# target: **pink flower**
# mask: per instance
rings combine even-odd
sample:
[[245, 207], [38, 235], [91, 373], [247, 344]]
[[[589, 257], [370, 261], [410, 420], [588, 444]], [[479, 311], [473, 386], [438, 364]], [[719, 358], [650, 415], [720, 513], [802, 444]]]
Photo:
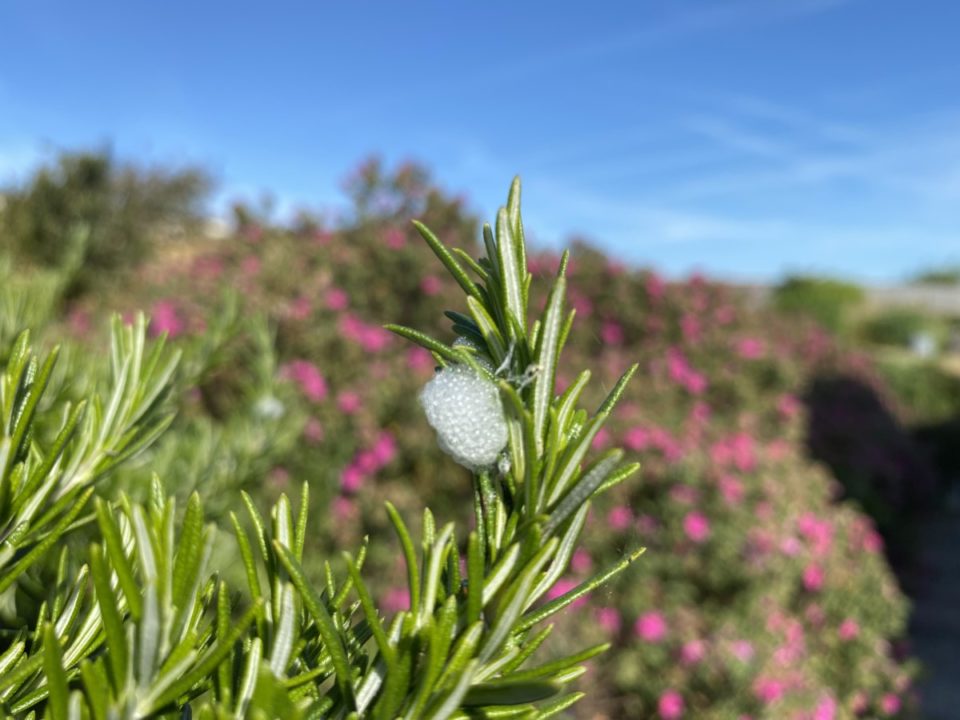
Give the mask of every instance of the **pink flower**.
[[785, 691], [784, 684], [779, 680], [761, 677], [756, 680], [754, 684], [754, 693], [760, 700], [766, 704], [772, 704], [781, 698]]
[[626, 446], [631, 450], [638, 452], [645, 450], [650, 446], [650, 435], [647, 429], [637, 426], [627, 431], [623, 441]]
[[354, 464], [350, 464], [341, 472], [341, 489], [344, 493], [353, 494], [359, 490], [364, 480], [363, 474], [358, 466]]
[[742, 359], [757, 359], [763, 356], [764, 352], [764, 345], [761, 340], [754, 338], [743, 338], [736, 343], [736, 351]]
[[624, 334], [622, 326], [618, 322], [611, 320], [607, 320], [602, 324], [600, 334], [602, 341], [608, 345], [619, 345], [623, 343], [624, 339]]
[[601, 428], [594, 437], [591, 443], [591, 447], [595, 450], [601, 450], [610, 444], [611, 438], [610, 431], [606, 428]]
[[385, 244], [391, 249], [398, 250], [405, 246], [406, 240], [404, 233], [400, 230], [396, 228], [389, 228], [385, 234]]
[[185, 324], [178, 312], [176, 307], [172, 301], [168, 300], [161, 300], [154, 304], [151, 313], [152, 317], [150, 325], [150, 334], [155, 337], [165, 333], [171, 339], [181, 335], [185, 329]]
[[821, 567], [814, 563], [807, 566], [804, 571], [802, 580], [804, 588], [810, 592], [816, 592], [822, 589], [824, 582], [824, 573]]
[[312, 305], [310, 299], [306, 296], [300, 296], [291, 303], [288, 308], [288, 313], [290, 317], [296, 320], [303, 320], [309, 317], [312, 311]]
[[738, 505], [742, 500], [744, 493], [744, 489], [742, 483], [735, 477], [731, 475], [721, 475], [718, 481], [720, 491], [726, 502], [731, 505]]
[[255, 256], [248, 256], [243, 259], [240, 267], [242, 274], [249, 278], [259, 274], [261, 267], [261, 262], [259, 258]]
[[644, 614], [639, 617], [636, 622], [634, 628], [636, 635], [646, 642], [658, 643], [666, 637], [668, 627], [665, 619], [663, 615], [655, 610]]
[[332, 502], [332, 512], [334, 517], [352, 522], [356, 513], [356, 506], [353, 499], [339, 494]]
[[858, 623], [854, 619], [848, 618], [840, 624], [838, 631], [838, 635], [841, 640], [846, 641], [852, 640], [858, 636], [860, 631]]
[[794, 417], [801, 411], [801, 404], [797, 398], [791, 394], [784, 394], [779, 399], [777, 405], [777, 410], [786, 420]]
[[828, 696], [819, 703], [813, 714], [813, 720], [835, 720], [837, 709], [837, 701], [832, 697]]
[[689, 343], [694, 344], [700, 341], [701, 335], [701, 325], [699, 319], [695, 316], [690, 314], [686, 314], [680, 319], [681, 330], [685, 340]]
[[655, 273], [651, 272], [647, 276], [645, 284], [645, 289], [648, 296], [651, 300], [656, 301], [663, 297], [666, 289], [666, 285], [662, 278]]
[[435, 365], [435, 362], [430, 352], [423, 347], [415, 346], [408, 349], [406, 353], [407, 364], [410, 369], [419, 372], [425, 372], [432, 371]]
[[609, 607], [597, 608], [596, 615], [597, 623], [609, 634], [614, 635], [619, 632], [622, 624], [621, 616], [618, 610]]
[[326, 383], [318, 368], [307, 360], [294, 360], [280, 368], [280, 377], [287, 379], [291, 379], [299, 385], [302, 393], [311, 401], [318, 402], [324, 400], [328, 392]]
[[335, 311], [343, 311], [348, 305], [348, 297], [345, 291], [336, 287], [332, 287], [326, 291], [324, 299], [326, 307], [330, 310]]
[[683, 522], [684, 533], [694, 542], [701, 543], [710, 537], [710, 525], [706, 516], [697, 510], [686, 515]]
[[373, 447], [372, 452], [380, 468], [393, 460], [396, 454], [397, 448], [395, 439], [391, 433], [383, 431], [378, 436]]
[[887, 716], [891, 716], [895, 715], [900, 711], [902, 704], [900, 699], [896, 694], [888, 693], [882, 696], [880, 704], [881, 711]]
[[423, 277], [420, 283], [420, 289], [425, 295], [430, 296], [436, 295], [442, 288], [442, 281], [436, 275], [428, 275]]
[[671, 689], [664, 692], [661, 696], [658, 703], [658, 710], [660, 717], [664, 720], [677, 720], [683, 716], [685, 706], [683, 698], [677, 691]]
[[613, 507], [608, 513], [607, 518], [608, 524], [612, 530], [619, 532], [627, 529], [633, 523], [633, 514], [629, 507], [621, 505]]
[[382, 601], [382, 606], [386, 612], [396, 612], [409, 609], [409, 594], [407, 589], [401, 588], [391, 588], [386, 593]]
[[731, 643], [730, 648], [730, 652], [739, 660], [744, 663], [748, 662], [753, 658], [754, 652], [753, 644], [746, 640], [736, 640]]
[[311, 417], [307, 421], [302, 432], [306, 441], [312, 444], [319, 444], [324, 438], [324, 428], [320, 421], [316, 418]]
[[780, 544], [781, 551], [786, 555], [790, 557], [794, 557], [800, 553], [802, 546], [799, 540], [795, 537], [791, 535], [783, 539]]
[[362, 404], [361, 398], [356, 392], [350, 391], [341, 391], [337, 397], [337, 405], [339, 409], [347, 415], [351, 415], [355, 413], [361, 408]]
[[589, 318], [592, 313], [593, 306], [590, 300], [578, 291], [571, 289], [569, 296], [569, 301], [571, 306], [576, 312], [579, 319]]
[[571, 568], [578, 573], [588, 573], [592, 567], [592, 559], [588, 551], [582, 548], [578, 548], [574, 553], [571, 559]]
[[683, 645], [680, 652], [681, 663], [685, 665], [693, 665], [698, 663], [706, 656], [706, 645], [703, 640], [698, 639], [687, 642]]

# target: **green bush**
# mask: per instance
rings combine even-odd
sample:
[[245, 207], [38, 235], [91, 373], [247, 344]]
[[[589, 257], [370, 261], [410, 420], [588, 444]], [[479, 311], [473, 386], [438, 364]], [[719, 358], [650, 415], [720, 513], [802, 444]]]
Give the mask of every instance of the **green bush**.
[[11, 239], [16, 252], [27, 261], [45, 267], [64, 267], [78, 273], [78, 283], [89, 282], [101, 272], [138, 264], [147, 258], [157, 235], [197, 220], [210, 188], [210, 181], [204, 173], [195, 169], [171, 171], [118, 163], [108, 152], [94, 153], [64, 153], [52, 165], [40, 168], [23, 186], [5, 189], [5, 208], [0, 215], [0, 235]]
[[865, 321], [862, 330], [865, 339], [874, 343], [909, 348], [922, 335], [930, 336], [936, 350], [943, 348], [950, 328], [944, 319], [918, 309], [899, 307], [889, 309], [876, 314]]
[[795, 276], [787, 279], [774, 290], [773, 303], [780, 311], [805, 315], [813, 319], [825, 328], [836, 333], [842, 333], [849, 329], [852, 315], [864, 301], [864, 293], [860, 287], [851, 283], [832, 279], [807, 276]]

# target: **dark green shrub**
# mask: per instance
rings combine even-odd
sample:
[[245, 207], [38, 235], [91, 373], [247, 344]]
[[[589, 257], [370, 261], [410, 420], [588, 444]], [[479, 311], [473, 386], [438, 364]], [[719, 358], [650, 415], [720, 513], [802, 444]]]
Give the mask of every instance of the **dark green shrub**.
[[878, 344], [908, 347], [921, 335], [928, 334], [938, 348], [943, 346], [948, 330], [945, 320], [919, 309], [904, 307], [894, 307], [878, 313], [866, 322], [863, 330], [865, 339]]
[[53, 164], [40, 168], [26, 184], [6, 191], [6, 205], [0, 217], [0, 236], [8, 237], [16, 252], [29, 262], [48, 267], [68, 267], [78, 272], [77, 280], [82, 283], [102, 271], [135, 265], [147, 258], [153, 241], [162, 233], [174, 230], [198, 219], [211, 184], [206, 174], [196, 169], [167, 170], [118, 163], [109, 152], [63, 153]]
[[864, 292], [858, 285], [833, 279], [808, 276], [795, 276], [787, 279], [774, 290], [773, 300], [775, 307], [782, 311], [802, 314], [812, 318], [826, 328], [834, 332], [843, 332], [848, 328], [852, 313], [864, 302]]

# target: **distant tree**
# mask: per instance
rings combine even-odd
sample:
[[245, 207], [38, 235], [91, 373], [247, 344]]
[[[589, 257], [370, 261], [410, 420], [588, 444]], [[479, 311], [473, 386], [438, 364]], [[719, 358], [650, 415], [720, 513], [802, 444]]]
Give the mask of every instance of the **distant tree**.
[[809, 276], [794, 276], [788, 278], [775, 289], [773, 297], [774, 306], [780, 310], [805, 315], [812, 318], [824, 327], [834, 332], [843, 333], [848, 327], [852, 312], [862, 304], [865, 298], [862, 288], [852, 283], [834, 279]]
[[41, 266], [54, 267], [72, 266], [81, 285], [98, 272], [136, 265], [148, 256], [156, 239], [175, 229], [184, 227], [200, 218], [212, 184], [207, 174], [195, 168], [172, 169], [120, 164], [109, 151], [64, 153], [51, 164], [40, 168], [21, 186], [7, 189], [5, 209], [0, 216], [0, 234], [19, 256]]
[[933, 268], [917, 273], [911, 281], [913, 284], [926, 285], [960, 285], [960, 265], [956, 265], [939, 268]]

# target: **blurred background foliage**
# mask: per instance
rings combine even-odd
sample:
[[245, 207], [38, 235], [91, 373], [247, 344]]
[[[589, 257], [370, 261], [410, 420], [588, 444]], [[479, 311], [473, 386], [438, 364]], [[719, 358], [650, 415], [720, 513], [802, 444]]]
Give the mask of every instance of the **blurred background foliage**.
[[[572, 648], [603, 632], [616, 647], [591, 671], [591, 692], [576, 717], [911, 717], [915, 704], [911, 688], [916, 674], [906, 637], [908, 604], [891, 569], [909, 574], [916, 526], [952, 493], [960, 467], [955, 448], [960, 386], [953, 348], [958, 320], [914, 307], [874, 307], [864, 289], [836, 279], [792, 277], [757, 300], [755, 294], [699, 276], [670, 282], [650, 269], [630, 268], [579, 240], [571, 259], [569, 299], [578, 314], [558, 383], [565, 386], [584, 366], [594, 369], [596, 403], [632, 361], [643, 368], [595, 449], [621, 444], [644, 464], [640, 480], [614, 490], [589, 520], [588, 551], [578, 553], [557, 593], [640, 542], [650, 549], [619, 584], [560, 621]], [[246, 489], [263, 508], [301, 481], [310, 481], [313, 528], [304, 561], [314, 575], [334, 551], [373, 536], [367, 567], [383, 605], [403, 608], [402, 580], [381, 500], [388, 499], [410, 517], [426, 498], [444, 519], [466, 520], [470, 511], [468, 476], [440, 452], [414, 397], [434, 369], [429, 353], [402, 343], [380, 327], [391, 320], [452, 340], [442, 309], [463, 311], [461, 294], [418, 239], [408, 220], [420, 219], [443, 240], [477, 257], [479, 225], [462, 198], [437, 187], [424, 169], [411, 162], [391, 169], [375, 158], [362, 163], [344, 182], [353, 209], [335, 224], [305, 211], [288, 223], [273, 222], [269, 207], [235, 206], [230, 232], [212, 232], [201, 215], [212, 184], [202, 169], [143, 168], [94, 151], [66, 154], [19, 186], [5, 189], [0, 223], [0, 347], [27, 325], [41, 338], [71, 338], [65, 349], [75, 376], [83, 377], [84, 350], [104, 341], [109, 313], [149, 312], [153, 334], [165, 333], [182, 352], [178, 419], [153, 450], [116, 474], [113, 489], [143, 499], [155, 471], [178, 496], [200, 490], [209, 513], [222, 524]], [[545, 250], [527, 258], [536, 279], [553, 275], [559, 257]], [[79, 390], [53, 380], [60, 402]], [[533, 307], [546, 301], [534, 282]]]

